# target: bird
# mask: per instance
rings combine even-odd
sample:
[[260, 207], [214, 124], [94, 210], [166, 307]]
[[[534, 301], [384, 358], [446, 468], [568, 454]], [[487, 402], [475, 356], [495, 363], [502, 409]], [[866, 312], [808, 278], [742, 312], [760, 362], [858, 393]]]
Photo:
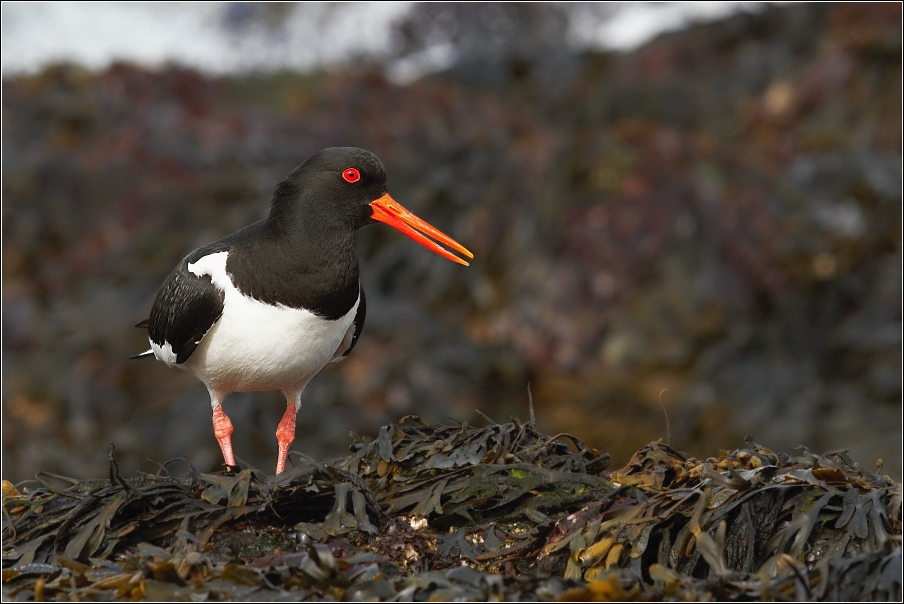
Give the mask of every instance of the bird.
[[375, 154], [353, 146], [323, 149], [298, 166], [275, 188], [267, 217], [188, 254], [167, 277], [155, 299], [148, 318], [135, 325], [148, 330], [149, 349], [130, 358], [153, 357], [167, 365], [189, 371], [202, 381], [209, 392], [214, 432], [227, 467], [236, 467], [231, 438], [233, 426], [221, 405], [228, 394], [236, 392], [280, 391], [286, 396], [286, 409], [275, 432], [278, 443], [277, 475], [284, 471], [289, 448], [295, 437], [296, 418], [305, 385], [329, 363], [345, 359], [361, 337], [366, 313], [365, 295], [360, 283], [356, 245], [358, 228], [378, 222], [388, 224], [439, 255], [467, 267], [474, 255], [458, 242], [408, 211], [388, 194], [386, 168]]

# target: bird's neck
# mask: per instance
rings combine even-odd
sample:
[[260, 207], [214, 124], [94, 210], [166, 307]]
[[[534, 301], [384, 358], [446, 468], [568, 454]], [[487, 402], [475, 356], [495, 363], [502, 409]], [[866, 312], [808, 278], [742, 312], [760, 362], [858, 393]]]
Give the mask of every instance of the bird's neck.
[[351, 281], [358, 282], [358, 231], [330, 220], [329, 216], [318, 216], [314, 214], [307, 214], [294, 220], [270, 222], [264, 228], [268, 234], [267, 241], [273, 255], [280, 259], [283, 266], [294, 274], [305, 275], [308, 279], [315, 278], [319, 281], [331, 281], [334, 288], [341, 288]]
[[322, 210], [322, 205], [311, 204], [309, 208], [299, 202], [289, 207], [274, 206], [263, 225], [265, 240], [274, 253], [279, 255], [297, 270], [309, 273], [324, 270], [341, 273], [354, 272], [357, 278], [357, 229], [338, 220], [336, 216]]
[[356, 303], [359, 293], [359, 271], [356, 252], [357, 240], [356, 230], [314, 220], [272, 221], [268, 219], [254, 226], [258, 236], [237, 242], [237, 253], [229, 256], [227, 269], [242, 293], [267, 303], [295, 308], [305, 308], [325, 318], [333, 320], [345, 315]]

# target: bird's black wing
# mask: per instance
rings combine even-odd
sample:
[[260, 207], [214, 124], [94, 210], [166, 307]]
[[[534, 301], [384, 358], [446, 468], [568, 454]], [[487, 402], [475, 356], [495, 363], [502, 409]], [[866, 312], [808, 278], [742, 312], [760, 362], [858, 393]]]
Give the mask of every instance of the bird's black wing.
[[366, 315], [366, 299], [363, 288], [359, 286], [359, 302], [355, 317], [351, 326], [343, 341], [333, 357], [332, 362], [337, 362], [347, 357], [355, 346], [359, 338], [362, 331]]
[[355, 346], [363, 330], [366, 314], [366, 299], [363, 287], [360, 287], [360, 303], [357, 309], [355, 318], [353, 322], [354, 332], [349, 348], [343, 353], [343, 356], [348, 356], [351, 351]]
[[184, 363], [191, 355], [206, 334], [223, 314], [224, 292], [214, 286], [209, 275], [199, 277], [188, 270], [189, 259], [194, 257], [196, 253], [186, 258], [169, 276], [157, 296], [148, 321], [149, 338], [154, 343], [162, 347], [168, 344], [175, 355], [176, 364]]

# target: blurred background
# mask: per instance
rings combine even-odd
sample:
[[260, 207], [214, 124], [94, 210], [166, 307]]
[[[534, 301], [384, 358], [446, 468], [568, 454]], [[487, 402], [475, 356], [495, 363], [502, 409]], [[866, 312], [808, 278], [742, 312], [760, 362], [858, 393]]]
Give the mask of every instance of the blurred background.
[[[325, 146], [365, 146], [383, 159], [393, 197], [470, 248], [477, 258], [467, 270], [432, 254], [392, 229], [376, 226], [361, 230], [359, 252], [369, 311], [363, 337], [347, 361], [327, 367], [306, 389], [294, 448], [322, 457], [346, 453], [350, 428], [367, 435], [409, 413], [434, 421], [527, 418], [529, 384], [540, 430], [571, 432], [624, 465], [634, 451], [658, 437], [698, 457], [738, 446], [746, 434], [776, 450], [802, 444], [820, 451], [844, 448], [867, 469], [883, 458], [883, 472], [901, 480], [902, 79], [901, 4], [422, 4], [380, 4], [10, 4], [2, 5], [2, 267], [3, 478], [18, 481], [45, 470], [82, 478], [106, 476], [107, 443], [114, 442], [122, 471], [157, 471], [156, 463], [183, 456], [203, 472], [221, 468], [205, 388], [192, 376], [155, 362], [126, 360], [147, 347], [145, 332], [131, 327], [147, 316], [158, 288], [176, 263], [189, 252], [265, 215], [273, 188], [292, 168]], [[238, 457], [271, 472], [284, 400], [278, 393], [234, 394], [226, 402]]]

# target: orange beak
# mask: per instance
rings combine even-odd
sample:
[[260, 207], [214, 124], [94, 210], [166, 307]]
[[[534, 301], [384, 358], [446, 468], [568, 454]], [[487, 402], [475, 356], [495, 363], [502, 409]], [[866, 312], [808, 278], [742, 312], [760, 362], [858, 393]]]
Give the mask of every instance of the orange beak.
[[[376, 220], [390, 225], [424, 246], [448, 259], [468, 267], [468, 262], [460, 258], [435, 242], [437, 241], [472, 259], [473, 254], [460, 244], [431, 225], [411, 213], [385, 193], [383, 196], [369, 203], [373, 210], [372, 218]], [[428, 238], [425, 234], [432, 238]]]

